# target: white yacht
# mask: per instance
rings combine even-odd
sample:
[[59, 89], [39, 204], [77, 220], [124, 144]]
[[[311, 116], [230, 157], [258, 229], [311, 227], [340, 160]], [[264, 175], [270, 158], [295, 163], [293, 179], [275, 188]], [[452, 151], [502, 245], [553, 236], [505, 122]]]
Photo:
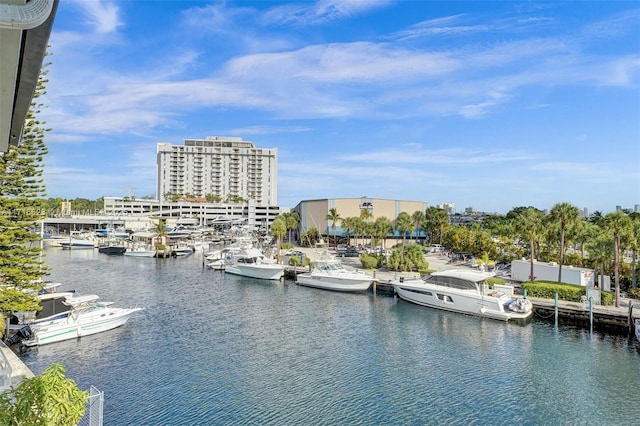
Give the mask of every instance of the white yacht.
[[397, 295], [402, 299], [416, 304], [434, 308], [506, 321], [516, 319], [528, 319], [533, 313], [531, 302], [527, 299], [515, 297], [514, 286], [496, 284], [490, 289], [487, 281], [493, 274], [468, 269], [454, 269], [435, 273], [421, 279], [403, 280], [395, 280], [391, 282]]
[[234, 251], [228, 251], [225, 261], [225, 272], [232, 274], [254, 278], [270, 280], [280, 280], [284, 274], [284, 266], [278, 263], [273, 259], [268, 258], [258, 249], [254, 247], [249, 247]]
[[346, 292], [363, 292], [368, 290], [372, 284], [373, 278], [361, 271], [345, 269], [341, 261], [334, 257], [326, 254], [311, 263], [311, 272], [298, 274], [296, 278], [296, 283], [303, 286], [313, 287], [322, 289]]
[[85, 296], [68, 296], [61, 302], [69, 309], [55, 312], [50, 316], [26, 323], [29, 327], [29, 339], [22, 341], [25, 346], [36, 346], [90, 335], [110, 330], [125, 324], [132, 313], [143, 310], [139, 307], [129, 308], [118, 308], [112, 307], [110, 302], [98, 302], [98, 296], [94, 295]]

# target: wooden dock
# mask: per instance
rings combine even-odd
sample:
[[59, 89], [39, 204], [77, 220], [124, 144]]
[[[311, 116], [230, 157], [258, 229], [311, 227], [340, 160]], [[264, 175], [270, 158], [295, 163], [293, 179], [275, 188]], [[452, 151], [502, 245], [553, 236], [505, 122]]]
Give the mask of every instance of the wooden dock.
[[634, 311], [634, 300], [629, 300], [628, 305], [619, 307], [592, 304], [590, 308], [588, 301], [584, 303], [558, 300], [556, 309], [556, 303], [554, 299], [534, 298], [530, 297], [528, 298], [532, 303], [535, 317], [555, 322], [557, 317], [558, 322], [573, 324], [583, 327], [588, 328], [592, 327], [597, 330], [617, 333], [634, 335], [634, 319], [640, 312], [640, 303], [637, 303]]

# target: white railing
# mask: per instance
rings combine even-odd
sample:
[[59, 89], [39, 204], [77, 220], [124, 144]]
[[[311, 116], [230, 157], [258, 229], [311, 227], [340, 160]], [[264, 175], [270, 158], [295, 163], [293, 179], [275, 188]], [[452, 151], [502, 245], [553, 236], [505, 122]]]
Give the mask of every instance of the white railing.
[[81, 420], [78, 426], [103, 426], [103, 413], [104, 397], [104, 393], [100, 391], [92, 385], [90, 391], [90, 395], [88, 403], [87, 411], [84, 416]]

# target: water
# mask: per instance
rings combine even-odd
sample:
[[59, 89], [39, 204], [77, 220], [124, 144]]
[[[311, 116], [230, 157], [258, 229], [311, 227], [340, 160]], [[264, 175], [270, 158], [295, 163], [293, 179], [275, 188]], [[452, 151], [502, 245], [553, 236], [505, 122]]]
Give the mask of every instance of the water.
[[626, 337], [605, 335], [536, 321], [524, 326], [443, 312], [413, 305], [389, 296], [336, 293], [297, 286], [293, 282], [275, 283], [234, 276], [202, 268], [202, 254], [176, 259], [151, 259], [107, 256], [92, 250], [65, 251], [53, 248], [47, 250], [46, 263], [53, 268], [51, 279], [84, 294], [95, 293], [119, 306], [144, 305], [145, 310], [133, 315], [125, 326], [105, 333], [34, 348], [21, 358], [38, 375], [54, 362], [60, 362], [83, 390], [93, 385], [105, 393], [104, 425], [384, 425], [481, 424], [626, 425], [639, 421], [640, 345]]

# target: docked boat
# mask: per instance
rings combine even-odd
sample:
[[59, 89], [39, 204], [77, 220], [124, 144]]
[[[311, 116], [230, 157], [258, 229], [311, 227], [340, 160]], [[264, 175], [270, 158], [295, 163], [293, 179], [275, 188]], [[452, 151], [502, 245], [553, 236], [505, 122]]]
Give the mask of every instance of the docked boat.
[[60, 246], [64, 249], [68, 250], [75, 249], [91, 249], [97, 247], [97, 241], [89, 235], [77, 232], [72, 231], [71, 235], [64, 240], [60, 242]]
[[225, 261], [225, 272], [228, 273], [247, 277], [271, 280], [280, 280], [284, 274], [284, 266], [278, 263], [273, 259], [268, 258], [258, 249], [254, 247], [250, 247], [235, 251], [228, 252]]
[[636, 318], [634, 321], [635, 330], [635, 334], [636, 340], [640, 342], [640, 318]]
[[66, 297], [61, 301], [62, 305], [68, 307], [66, 311], [57, 312], [50, 316], [26, 323], [29, 328], [30, 334], [28, 339], [21, 342], [27, 346], [36, 346], [86, 336], [110, 330], [125, 324], [132, 313], [143, 310], [139, 307], [129, 308], [120, 308], [112, 307], [110, 302], [99, 302], [97, 295]]
[[122, 255], [126, 252], [126, 248], [124, 244], [115, 242], [117, 243], [111, 243], [99, 244], [98, 249], [99, 253], [110, 255]]
[[127, 250], [123, 253], [125, 256], [136, 257], [145, 257], [147, 258], [156, 256], [156, 252], [155, 248], [148, 246], [135, 244], [132, 246], [127, 248]]
[[209, 260], [207, 261], [207, 265], [210, 269], [219, 270], [225, 270], [226, 266], [226, 262], [225, 259], [212, 259], [214, 260]]
[[347, 292], [363, 292], [369, 289], [373, 281], [372, 277], [361, 271], [345, 269], [341, 261], [333, 256], [324, 256], [311, 263], [311, 272], [298, 274], [296, 278], [296, 283], [300, 285], [305, 286], [329, 290]]
[[205, 257], [208, 267], [215, 270], [224, 270], [226, 265], [226, 255], [229, 251], [225, 249], [219, 249], [205, 254]]
[[173, 246], [172, 249], [172, 255], [179, 257], [186, 256], [188, 256], [194, 253], [194, 249], [192, 246], [183, 244], [178, 244], [180, 245]]
[[515, 297], [514, 286], [494, 284], [490, 289], [487, 281], [493, 274], [473, 270], [457, 269], [434, 273], [421, 279], [403, 280], [395, 280], [391, 282], [397, 295], [402, 299], [419, 305], [466, 314], [506, 321], [517, 319], [527, 319], [533, 314], [532, 303], [527, 299]]

